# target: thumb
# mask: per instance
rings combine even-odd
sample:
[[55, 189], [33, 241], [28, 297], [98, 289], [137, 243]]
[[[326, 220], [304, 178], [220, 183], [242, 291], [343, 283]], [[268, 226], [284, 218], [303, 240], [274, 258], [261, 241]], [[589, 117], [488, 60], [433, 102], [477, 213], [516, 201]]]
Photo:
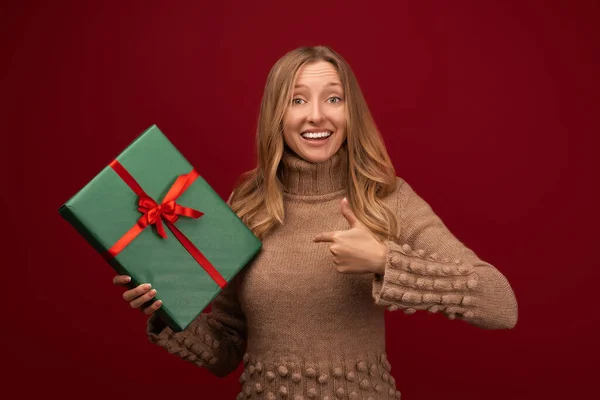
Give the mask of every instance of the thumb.
[[342, 200], [340, 209], [342, 214], [349, 223], [351, 228], [353, 228], [361, 224], [360, 223], [360, 222], [353, 212], [346, 197]]

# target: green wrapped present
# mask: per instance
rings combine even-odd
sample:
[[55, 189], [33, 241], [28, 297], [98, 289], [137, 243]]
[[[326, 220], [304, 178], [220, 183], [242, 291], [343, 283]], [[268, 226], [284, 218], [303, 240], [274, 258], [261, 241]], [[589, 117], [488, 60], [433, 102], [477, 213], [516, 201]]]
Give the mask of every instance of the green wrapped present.
[[134, 287], [142, 283], [150, 283], [157, 292], [154, 301], [161, 300], [163, 304], [157, 311], [158, 316], [175, 331], [184, 330], [210, 303], [220, 292], [251, 260], [261, 249], [262, 243], [198, 173], [155, 124], [136, 138], [126, 149], [59, 209], [59, 213], [103, 256], [118, 274], [129, 275], [132, 279], [130, 286]]

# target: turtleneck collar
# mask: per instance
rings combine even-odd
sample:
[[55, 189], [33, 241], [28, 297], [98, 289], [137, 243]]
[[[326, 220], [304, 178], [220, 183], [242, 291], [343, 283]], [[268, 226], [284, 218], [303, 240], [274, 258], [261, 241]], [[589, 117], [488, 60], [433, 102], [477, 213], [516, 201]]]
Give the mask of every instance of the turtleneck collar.
[[282, 171], [282, 181], [284, 188], [284, 192], [294, 195], [317, 195], [328, 194], [346, 189], [348, 169], [348, 158], [346, 146], [341, 146], [339, 150], [329, 160], [319, 163], [315, 163], [304, 160], [286, 147], [281, 161]]

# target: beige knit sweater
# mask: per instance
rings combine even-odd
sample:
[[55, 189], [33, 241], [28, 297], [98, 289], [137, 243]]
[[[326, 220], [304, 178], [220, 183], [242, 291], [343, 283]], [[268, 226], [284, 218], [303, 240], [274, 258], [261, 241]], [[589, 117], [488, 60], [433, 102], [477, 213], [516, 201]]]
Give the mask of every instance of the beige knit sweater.
[[419, 310], [444, 313], [451, 319], [460, 319], [479, 327], [489, 329], [513, 328], [517, 320], [517, 302], [508, 281], [496, 268], [481, 259], [453, 236], [427, 203], [416, 194], [406, 182], [397, 177], [397, 190], [384, 201], [397, 212], [401, 226], [400, 244], [385, 242], [388, 249], [384, 275], [368, 274], [357, 275], [337, 273], [326, 243], [313, 243], [312, 238], [323, 231], [348, 229], [348, 224], [340, 212], [340, 201], [344, 197], [347, 168], [347, 152], [344, 147], [327, 162], [314, 164], [287, 153], [283, 157], [285, 223], [264, 239], [261, 253], [213, 300], [211, 313], [203, 313], [184, 332], [174, 333], [153, 317], [148, 320], [148, 338], [171, 353], [205, 368], [219, 377], [229, 375], [243, 360], [245, 368], [239, 379], [241, 386], [237, 399], [400, 399], [386, 354], [384, 323], [384, 311], [401, 309], [409, 315]]

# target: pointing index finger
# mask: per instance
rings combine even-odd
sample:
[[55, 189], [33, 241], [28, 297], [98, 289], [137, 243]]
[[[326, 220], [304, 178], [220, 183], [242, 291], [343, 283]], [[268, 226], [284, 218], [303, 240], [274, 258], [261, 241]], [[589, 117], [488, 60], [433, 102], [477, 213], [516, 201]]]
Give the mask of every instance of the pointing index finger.
[[325, 232], [317, 235], [313, 240], [315, 242], [333, 242], [334, 240], [334, 238], [335, 232]]

